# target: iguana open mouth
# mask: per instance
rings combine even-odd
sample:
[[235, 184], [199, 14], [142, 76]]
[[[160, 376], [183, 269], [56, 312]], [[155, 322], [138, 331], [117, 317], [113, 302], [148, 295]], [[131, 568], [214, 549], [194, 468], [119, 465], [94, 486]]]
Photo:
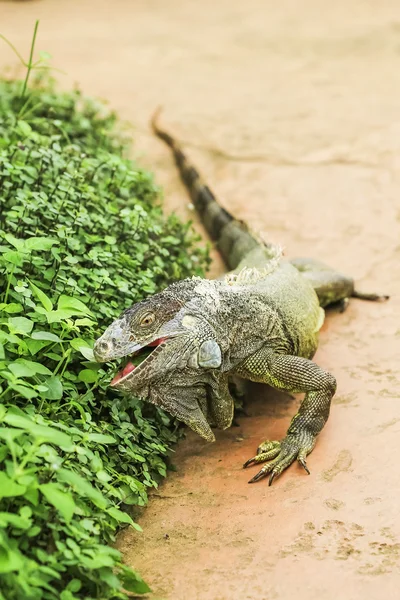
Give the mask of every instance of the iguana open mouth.
[[119, 384], [124, 380], [140, 365], [146, 361], [146, 360], [162, 342], [164, 342], [166, 338], [160, 338], [141, 348], [132, 354], [130, 356], [125, 364], [122, 369], [121, 368], [112, 380], [109, 385], [113, 387]]

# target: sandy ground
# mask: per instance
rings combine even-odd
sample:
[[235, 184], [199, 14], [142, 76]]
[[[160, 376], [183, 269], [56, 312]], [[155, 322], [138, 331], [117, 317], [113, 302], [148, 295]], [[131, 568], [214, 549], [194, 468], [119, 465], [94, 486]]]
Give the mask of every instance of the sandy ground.
[[[398, 1], [344, 0], [329, 1], [213, 0], [192, 1], [174, 0], [44, 0], [30, 2], [0, 3], [0, 30], [26, 55], [35, 17], [41, 20], [37, 49], [51, 51], [54, 65], [66, 71], [64, 87], [77, 80], [86, 93], [106, 98], [121, 115], [133, 123], [140, 160], [154, 171], [165, 190], [166, 207], [188, 217], [187, 197], [179, 182], [167, 149], [150, 135], [147, 124], [150, 113], [161, 103], [165, 108], [164, 121], [182, 139], [192, 143], [186, 147], [227, 208], [286, 247], [287, 256], [311, 254], [357, 277], [361, 289], [390, 293], [393, 298], [384, 306], [353, 301], [345, 314], [328, 315], [315, 361], [336, 375], [339, 384], [330, 419], [309, 461], [311, 477], [294, 465], [269, 489], [265, 482], [247, 486], [250, 473], [240, 468], [262, 439], [283, 436], [298, 401], [260, 387], [251, 387], [247, 417], [240, 418], [240, 425], [220, 434], [212, 446], [191, 435], [178, 448], [174, 459], [177, 469], [155, 495], [140, 520], [145, 533], [125, 531], [118, 542], [127, 562], [138, 568], [154, 590], [153, 599], [185, 600], [288, 600], [294, 598], [312, 600], [397, 598], [400, 581], [399, 451], [400, 415], [399, 389], [400, 357], [399, 295], [400, 221], [400, 17]], [[6, 46], [1, 46], [0, 65], [14, 63], [14, 57]], [[212, 272], [222, 272], [222, 263], [216, 258]]]

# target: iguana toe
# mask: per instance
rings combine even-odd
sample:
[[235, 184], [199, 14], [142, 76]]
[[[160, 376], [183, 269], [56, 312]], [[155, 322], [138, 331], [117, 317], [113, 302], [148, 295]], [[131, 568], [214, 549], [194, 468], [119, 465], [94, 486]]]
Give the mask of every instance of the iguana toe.
[[255, 464], [267, 461], [275, 458], [279, 455], [281, 448], [281, 442], [277, 441], [271, 441], [267, 440], [258, 447], [256, 456], [248, 460], [244, 463], [243, 468], [246, 468], [252, 464]]
[[342, 313], [346, 311], [349, 305], [349, 301], [350, 302], [348, 297], [344, 298], [339, 301], [339, 312]]
[[287, 468], [297, 459], [299, 463], [309, 475], [310, 473], [306, 463], [306, 457], [314, 447], [315, 439], [311, 434], [298, 433], [300, 434], [288, 434], [281, 442], [277, 441], [267, 441], [260, 445], [257, 455], [249, 460], [244, 464], [244, 468], [252, 464], [268, 461], [260, 470], [248, 483], [253, 483], [269, 475], [269, 485]]
[[281, 447], [281, 442], [279, 441], [274, 441], [266, 440], [265, 442], [261, 443], [257, 449], [257, 454], [258, 456], [262, 454], [270, 453], [274, 452], [274, 456], [269, 457], [265, 457], [263, 460], [261, 457], [260, 461], [267, 460], [270, 458], [274, 458], [279, 454]]

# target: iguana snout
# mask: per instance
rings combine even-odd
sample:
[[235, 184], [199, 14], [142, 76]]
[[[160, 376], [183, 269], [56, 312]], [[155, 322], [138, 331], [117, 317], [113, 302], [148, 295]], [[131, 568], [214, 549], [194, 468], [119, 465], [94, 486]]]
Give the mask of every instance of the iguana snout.
[[149, 299], [140, 302], [125, 310], [106, 330], [96, 342], [94, 348], [94, 354], [97, 361], [106, 362], [127, 356], [155, 342], [160, 338], [159, 332], [163, 325], [169, 322], [177, 312], [181, 305], [175, 300], [162, 292]]

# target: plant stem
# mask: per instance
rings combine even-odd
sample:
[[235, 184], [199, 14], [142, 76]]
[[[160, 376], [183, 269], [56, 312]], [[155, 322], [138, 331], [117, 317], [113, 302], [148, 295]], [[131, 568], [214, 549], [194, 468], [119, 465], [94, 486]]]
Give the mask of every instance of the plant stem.
[[0, 395], [0, 400], [11, 388], [9, 385], [8, 388], [7, 386]]
[[44, 440], [38, 439], [40, 440], [35, 440], [32, 444], [29, 451], [26, 454], [24, 458], [19, 464], [17, 468], [19, 469], [19, 475], [21, 475], [25, 466], [33, 457], [35, 455], [41, 444]]
[[66, 355], [66, 360], [62, 370], [60, 374], [60, 378], [62, 378], [67, 367], [70, 361], [71, 355], [71, 351], [69, 350], [67, 350]]
[[4, 35], [0, 34], [0, 39], [2, 39], [7, 43], [17, 56], [21, 62], [23, 64], [21, 65], [27, 66], [23, 58], [16, 48], [15, 47]]
[[27, 67], [27, 71], [22, 90], [20, 98], [23, 99], [25, 95], [29, 78], [30, 76], [31, 71], [34, 66], [32, 62], [34, 50], [36, 39], [37, 32], [39, 24], [39, 20], [36, 20], [31, 44], [30, 53], [29, 59]]
[[9, 291], [10, 290], [11, 280], [14, 274], [15, 269], [15, 265], [13, 265], [8, 278], [7, 287], [5, 293], [4, 299], [4, 303], [7, 303]]

